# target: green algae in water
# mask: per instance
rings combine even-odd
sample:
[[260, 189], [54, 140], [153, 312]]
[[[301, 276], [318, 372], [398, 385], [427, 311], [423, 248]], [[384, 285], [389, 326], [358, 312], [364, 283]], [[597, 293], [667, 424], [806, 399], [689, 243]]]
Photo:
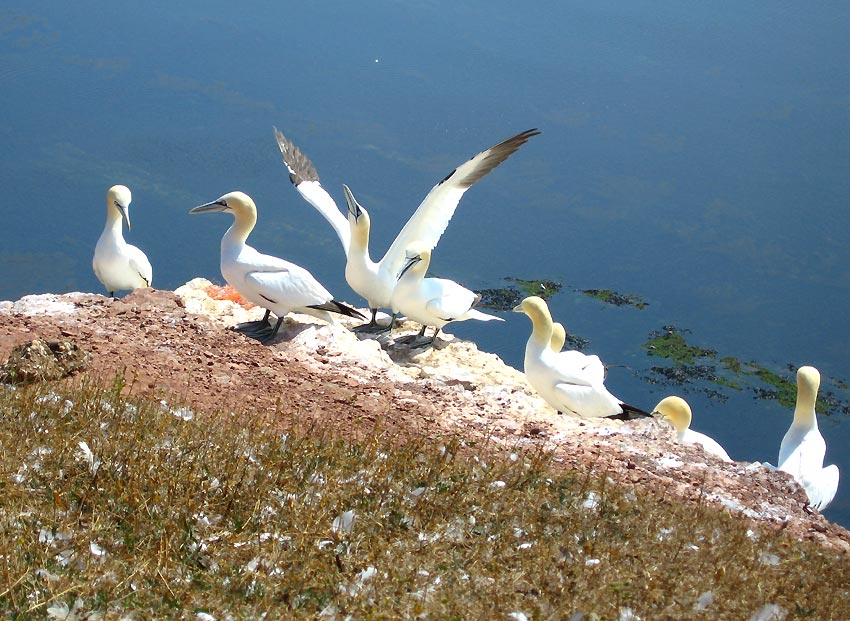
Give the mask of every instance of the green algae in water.
[[665, 327], [664, 331], [657, 331], [650, 334], [650, 339], [643, 346], [649, 354], [658, 357], [669, 359], [676, 365], [694, 365], [697, 358], [716, 358], [716, 351], [689, 345], [682, 334], [682, 331], [672, 327]]
[[546, 280], [528, 280], [512, 278], [507, 278], [507, 280], [516, 283], [522, 293], [528, 296], [537, 296], [546, 300], [556, 293], [561, 289], [562, 284], [554, 281]]
[[646, 308], [649, 304], [643, 300], [640, 296], [632, 294], [623, 294], [607, 289], [588, 289], [581, 292], [586, 295], [612, 305], [619, 306], [631, 306], [640, 309]]
[[796, 403], [796, 397], [797, 391], [796, 382], [785, 378], [764, 366], [752, 362], [746, 364], [747, 368], [741, 371], [745, 374], [758, 377], [764, 383], [774, 389], [760, 392], [764, 397], [776, 399], [782, 405], [786, 407], [794, 407]]
[[477, 294], [481, 296], [480, 307], [501, 311], [510, 311], [526, 297], [534, 295], [547, 300], [562, 288], [562, 284], [548, 280], [526, 280], [508, 277], [504, 279], [515, 284], [507, 287], [476, 290]]

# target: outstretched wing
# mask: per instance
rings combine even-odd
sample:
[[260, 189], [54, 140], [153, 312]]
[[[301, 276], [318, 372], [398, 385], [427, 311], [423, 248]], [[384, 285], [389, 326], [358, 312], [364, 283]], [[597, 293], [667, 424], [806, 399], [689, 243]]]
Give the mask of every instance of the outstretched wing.
[[535, 129], [530, 129], [489, 148], [478, 154], [454, 170], [439, 183], [433, 187], [398, 235], [382, 260], [392, 274], [397, 274], [404, 262], [406, 248], [414, 241], [422, 242], [430, 248], [434, 248], [447, 227], [464, 192], [508, 158], [532, 137], [541, 133]]
[[317, 171], [311, 161], [290, 141], [275, 127], [274, 133], [291, 181], [301, 196], [317, 210], [336, 231], [347, 257], [350, 243], [350, 228], [347, 218], [338, 208], [334, 200], [321, 185]]

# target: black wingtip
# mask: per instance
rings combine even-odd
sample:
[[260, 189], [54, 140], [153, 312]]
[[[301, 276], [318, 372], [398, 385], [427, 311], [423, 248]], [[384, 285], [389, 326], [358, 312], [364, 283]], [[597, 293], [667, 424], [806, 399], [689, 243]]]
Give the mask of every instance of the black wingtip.
[[652, 417], [651, 414], [634, 406], [625, 403], [621, 403], [622, 412], [621, 413], [605, 417], [605, 418], [617, 420], [633, 420], [643, 418]]
[[334, 300], [332, 300], [324, 304], [314, 305], [309, 305], [309, 307], [318, 310], [322, 310], [336, 313], [365, 320], [367, 319], [367, 317], [354, 308], [345, 304]]
[[273, 128], [275, 137], [284, 162], [290, 172], [289, 179], [296, 186], [305, 181], [319, 181], [318, 173], [315, 167], [306, 155], [280, 132], [274, 125]]
[[[506, 160], [531, 138], [542, 133], [536, 128], [532, 128], [509, 138], [483, 151], [486, 155], [477, 167], [461, 181], [461, 187], [467, 188], [473, 185]], [[448, 179], [457, 171], [452, 171], [443, 181]], [[480, 153], [472, 158], [479, 157]]]

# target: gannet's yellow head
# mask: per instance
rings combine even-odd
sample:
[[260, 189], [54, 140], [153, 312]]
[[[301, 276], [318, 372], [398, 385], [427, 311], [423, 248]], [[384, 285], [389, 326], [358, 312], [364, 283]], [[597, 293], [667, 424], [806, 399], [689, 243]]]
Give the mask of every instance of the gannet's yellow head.
[[670, 423], [680, 435], [689, 428], [692, 418], [692, 412], [688, 403], [683, 399], [677, 396], [668, 396], [660, 401], [653, 410], [652, 415]]
[[535, 316], [548, 317], [551, 323], [551, 314], [545, 301], [541, 298], [537, 296], [530, 296], [523, 299], [521, 303], [512, 309], [515, 312], [521, 312], [526, 314], [533, 319]]
[[116, 213], [111, 210], [117, 210], [118, 217], [123, 219], [126, 223], [129, 231], [130, 229], [129, 208], [132, 198], [129, 188], [123, 185], [115, 185], [108, 189], [107, 198], [107, 209], [108, 213]]
[[424, 275], [428, 268], [431, 256], [431, 247], [422, 242], [416, 241], [408, 245], [405, 252], [405, 263], [398, 275], [399, 280], [406, 272], [411, 271], [412, 273]]
[[552, 335], [550, 339], [550, 348], [556, 352], [560, 352], [563, 348], [566, 341], [567, 334], [565, 329], [562, 324], [558, 322], [554, 322], [552, 326]]
[[368, 212], [358, 203], [353, 194], [347, 185], [343, 184], [343, 188], [348, 208], [348, 220], [352, 237], [360, 246], [368, 247], [370, 229], [370, 218]]
[[818, 370], [811, 366], [801, 366], [797, 372], [797, 396], [796, 405], [794, 413], [795, 421], [805, 424], [811, 424], [811, 420], [815, 415], [815, 410], [820, 381], [820, 374]]
[[550, 311], [546, 302], [541, 298], [537, 296], [528, 296], [520, 304], [513, 308], [514, 312], [524, 313], [532, 320], [532, 339], [542, 348], [551, 346], [551, 340], [553, 332], [553, 323]]
[[819, 389], [820, 381], [820, 373], [815, 367], [809, 366], [801, 366], [797, 372], [797, 378], [798, 392], [803, 386], [816, 394]]
[[252, 216], [256, 219], [256, 207], [254, 201], [246, 194], [240, 191], [235, 191], [226, 194], [211, 202], [191, 209], [189, 213], [192, 214], [212, 212], [226, 212], [234, 214], [237, 219], [241, 216]]

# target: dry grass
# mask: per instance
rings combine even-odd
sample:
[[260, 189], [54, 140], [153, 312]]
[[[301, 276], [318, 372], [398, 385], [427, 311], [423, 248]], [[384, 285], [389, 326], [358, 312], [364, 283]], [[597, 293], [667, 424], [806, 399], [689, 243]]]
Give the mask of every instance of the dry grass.
[[0, 616], [12, 619], [64, 618], [148, 619], [153, 618], [215, 619], [313, 618], [544, 619], [746, 619], [774, 604], [790, 618], [850, 619], [850, 563], [836, 554], [777, 534], [755, 533], [741, 519], [709, 507], [689, 505], [613, 485], [606, 478], [561, 470], [545, 455], [499, 453], [447, 439], [442, 445], [406, 444], [396, 447], [382, 440], [355, 442], [296, 427], [280, 412], [230, 414], [196, 413], [170, 405], [123, 397], [120, 382], [108, 389], [86, 385], [56, 393], [48, 386], [0, 390]]

